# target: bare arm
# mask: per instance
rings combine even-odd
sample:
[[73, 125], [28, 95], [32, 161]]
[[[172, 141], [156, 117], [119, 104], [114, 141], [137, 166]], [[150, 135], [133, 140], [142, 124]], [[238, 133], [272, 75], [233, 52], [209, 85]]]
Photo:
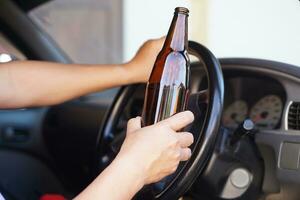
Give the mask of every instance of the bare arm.
[[130, 81], [135, 82], [134, 77], [130, 78], [131, 74], [124, 66], [90, 66], [76, 65], [72, 66], [63, 64], [32, 61], [22, 61], [20, 62], [13, 62], [0, 65], [0, 104], [2, 108], [11, 108], [31, 106], [36, 106], [51, 105], [63, 102], [70, 99], [89, 93], [124, 84], [130, 83]]
[[164, 38], [163, 39], [148, 41], [142, 46], [135, 57], [128, 63], [117, 65], [75, 65], [45, 62], [31, 61], [18, 61], [4, 64], [0, 64], [0, 108], [12, 108], [36, 106], [41, 106], [57, 104], [86, 94], [122, 85], [146, 81], [153, 66], [154, 61], [162, 45]]
[[132, 164], [136, 163], [130, 160], [125, 158], [124, 160], [116, 159], [83, 191], [73, 200], [91, 200], [98, 199], [121, 200], [128, 200], [132, 199], [135, 194], [143, 187], [143, 182], [141, 174], [137, 174], [142, 171]]

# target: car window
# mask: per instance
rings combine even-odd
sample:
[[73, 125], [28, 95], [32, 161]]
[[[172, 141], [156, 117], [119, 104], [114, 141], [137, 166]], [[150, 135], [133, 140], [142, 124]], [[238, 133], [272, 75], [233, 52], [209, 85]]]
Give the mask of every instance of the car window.
[[170, 0], [166, 1], [154, 0], [145, 0], [141, 1], [137, 0], [84, 0], [52, 0], [41, 5], [31, 10], [28, 14], [31, 19], [51, 36], [69, 56], [75, 63], [118, 63], [126, 61], [134, 56], [135, 53], [143, 42], [148, 39], [153, 38], [160, 37], [166, 34], [173, 14], [174, 8], [179, 5], [191, 5], [186, 0]]
[[191, 9], [189, 20], [189, 38], [205, 45], [218, 57], [246, 57], [266, 59], [285, 62], [300, 66], [300, 21], [300, 0], [277, 1], [267, 0], [230, 0], [222, 1], [212, 0], [208, 1], [190, 0], [170, 0], [166, 1], [156, 0], [88, 0], [84, 1], [78, 0], [53, 0], [39, 6], [30, 11], [29, 15], [35, 23], [47, 31], [73, 60], [74, 62], [87, 63], [118, 63], [132, 58], [142, 42], [150, 38], [159, 37], [166, 34], [173, 14], [173, 9], [177, 6], [185, 6]]
[[79, 63], [86, 63], [90, 64], [95, 63], [117, 63], [122, 61], [122, 35], [120, 34], [122, 29], [121, 18], [122, 18], [121, 14], [122, 2], [118, 0], [84, 0], [54, 0], [43, 4], [35, 8], [29, 12], [29, 17], [39, 26], [49, 34], [74, 62]]

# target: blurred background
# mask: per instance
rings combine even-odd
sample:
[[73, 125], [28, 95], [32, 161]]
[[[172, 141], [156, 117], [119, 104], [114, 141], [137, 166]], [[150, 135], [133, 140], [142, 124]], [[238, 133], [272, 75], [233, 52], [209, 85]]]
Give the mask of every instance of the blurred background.
[[[228, 0], [224, 1], [218, 0], [120, 0], [35, 0], [29, 1], [15, 0], [19, 5], [26, 4], [39, 5], [32, 6], [26, 10], [28, 16], [39, 28], [51, 37], [73, 62], [80, 63], [117, 63], [129, 60], [135, 53], [141, 44], [147, 39], [160, 37], [166, 34], [173, 16], [175, 6], [187, 6], [190, 10], [190, 39], [203, 43], [218, 57], [248, 57], [268, 59], [300, 65], [300, 14], [299, 10], [300, 4], [299, 0]], [[3, 49], [11, 49], [4, 39], [0, 36], [0, 43]], [[15, 53], [19, 57], [24, 58], [19, 53]]]

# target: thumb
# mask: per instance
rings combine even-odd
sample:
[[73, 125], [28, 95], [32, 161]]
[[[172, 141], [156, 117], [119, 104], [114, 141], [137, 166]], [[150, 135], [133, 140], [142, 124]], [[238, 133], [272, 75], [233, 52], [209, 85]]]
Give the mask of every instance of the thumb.
[[135, 117], [137, 118], [133, 118], [128, 121], [127, 126], [127, 134], [128, 134], [132, 133], [141, 128], [141, 117]]

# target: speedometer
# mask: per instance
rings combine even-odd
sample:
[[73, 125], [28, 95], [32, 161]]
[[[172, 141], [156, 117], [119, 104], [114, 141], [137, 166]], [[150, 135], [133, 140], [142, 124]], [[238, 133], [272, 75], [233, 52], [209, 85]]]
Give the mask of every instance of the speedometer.
[[282, 107], [283, 105], [280, 97], [276, 95], [268, 95], [259, 100], [252, 108], [250, 113], [250, 117], [256, 125], [257, 127], [265, 129], [274, 129], [279, 122], [282, 112]]
[[248, 111], [248, 107], [246, 102], [242, 100], [237, 100], [227, 107], [227, 108], [224, 113], [223, 118], [223, 124], [225, 127], [232, 128], [236, 128], [247, 116]]

